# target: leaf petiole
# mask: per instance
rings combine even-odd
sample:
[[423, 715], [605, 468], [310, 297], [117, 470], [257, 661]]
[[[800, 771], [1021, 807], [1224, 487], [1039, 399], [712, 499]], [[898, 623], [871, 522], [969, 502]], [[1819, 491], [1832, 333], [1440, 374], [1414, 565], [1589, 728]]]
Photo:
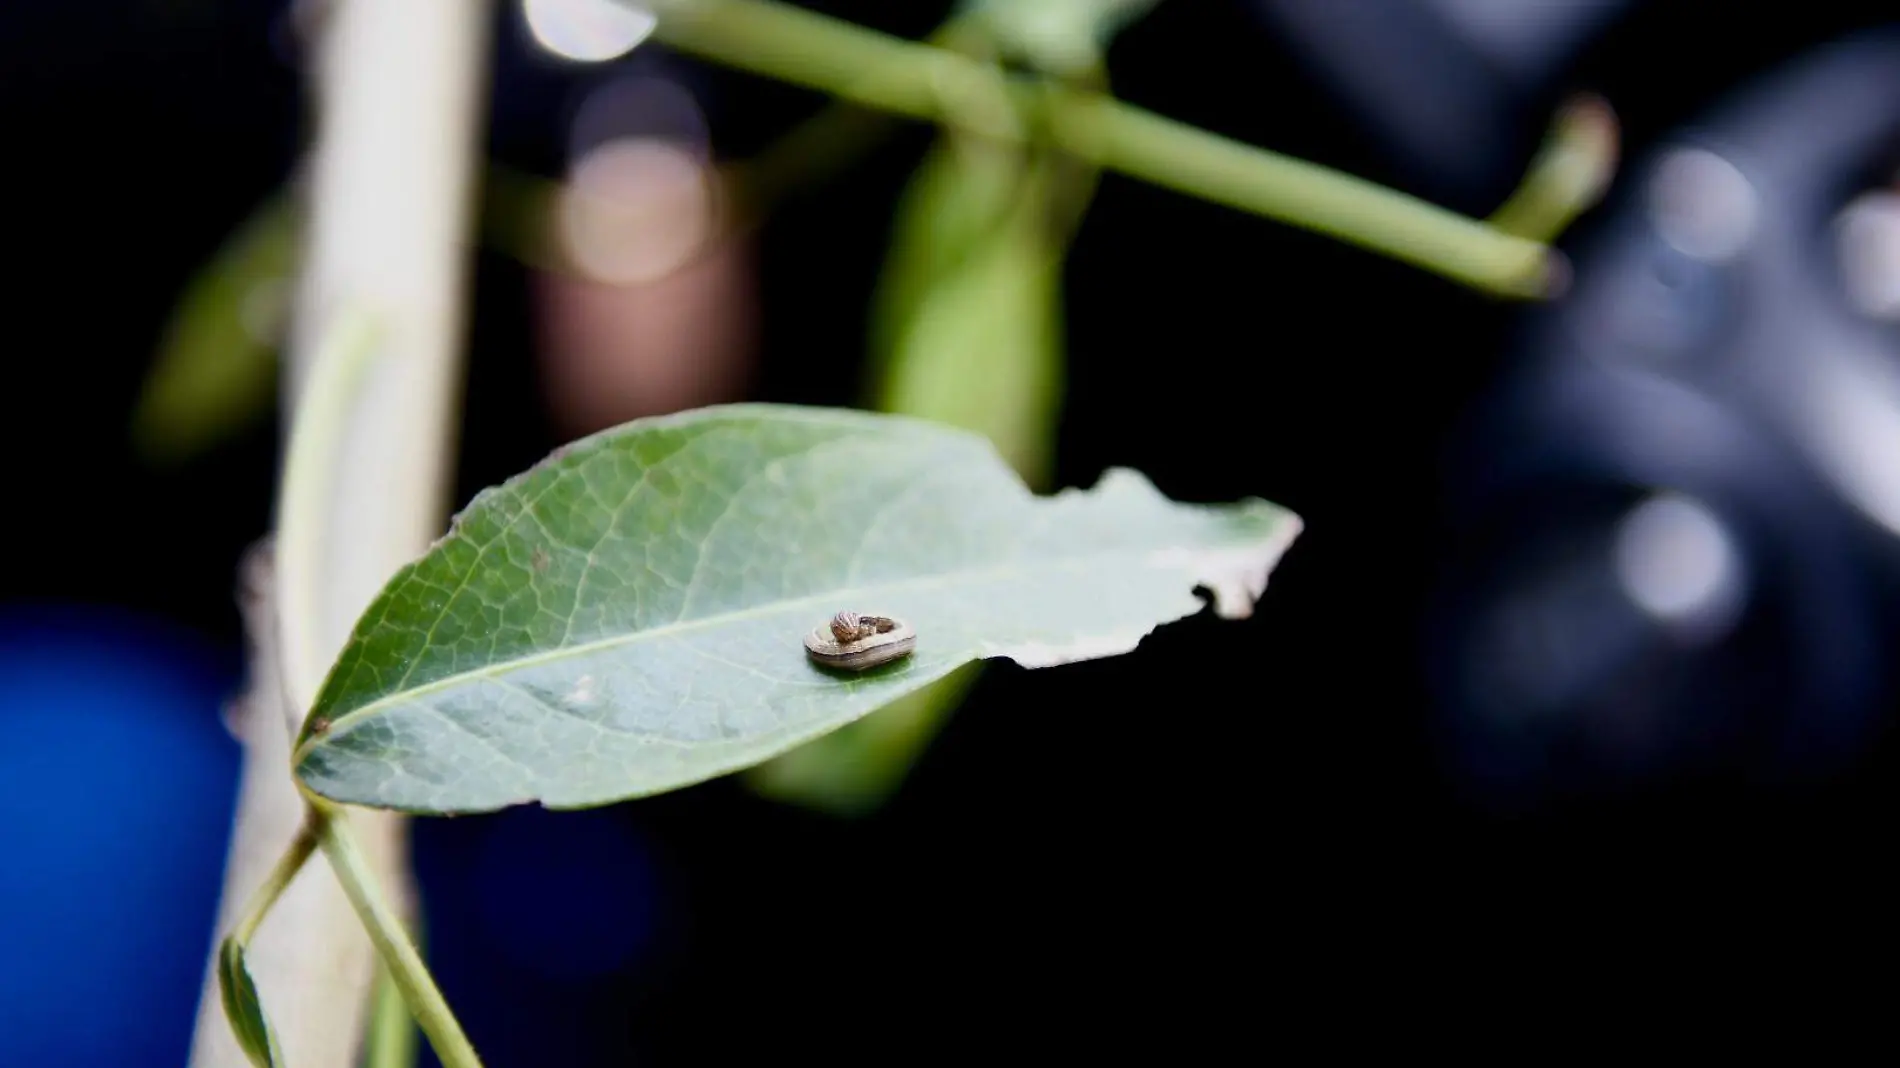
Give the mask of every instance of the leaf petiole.
[[371, 865], [354, 834], [345, 811], [306, 792], [320, 845], [391, 978], [431, 1045], [444, 1068], [481, 1068], [481, 1061], [435, 983], [400, 918], [380, 888]]
[[251, 897], [230, 936], [240, 945], [248, 945], [261, 921], [312, 855], [317, 845], [317, 837], [308, 819], [280, 859]]
[[275, 1033], [266, 1016], [245, 959], [248, 944], [267, 913], [309, 859], [316, 846], [316, 832], [307, 820], [284, 854], [251, 896], [231, 933], [222, 940], [217, 951], [217, 973], [219, 993], [227, 1020], [240, 1049], [258, 1068], [276, 1068], [283, 1063], [282, 1052]]

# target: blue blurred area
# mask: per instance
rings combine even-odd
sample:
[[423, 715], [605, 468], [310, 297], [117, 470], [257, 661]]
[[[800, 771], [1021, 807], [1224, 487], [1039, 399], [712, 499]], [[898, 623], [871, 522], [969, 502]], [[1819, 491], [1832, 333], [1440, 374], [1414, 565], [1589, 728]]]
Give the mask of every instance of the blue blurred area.
[[223, 725], [220, 706], [238, 678], [235, 653], [135, 615], [61, 605], [0, 607], [0, 825], [5, 827], [6, 856], [0, 875], [0, 1065], [88, 1068], [182, 1065], [187, 1057], [200, 984], [211, 939], [240, 763], [240, 748]]
[[665, 973], [682, 923], [677, 895], [668, 892], [669, 867], [633, 820], [629, 806], [556, 813], [530, 805], [476, 818], [418, 821], [414, 827], [416, 873], [424, 901], [427, 951], [438, 980], [490, 1068], [550, 1064], [623, 1063], [634, 1054], [627, 1044], [640, 1030], [635, 1004]]
[[643, 843], [614, 811], [555, 813], [528, 807], [499, 815], [477, 859], [473, 885], [479, 888], [479, 910], [484, 930], [497, 947], [521, 966], [556, 980], [587, 980], [634, 965], [654, 938], [656, 877]]
[[[105, 1068], [182, 1065], [186, 1061], [207, 950], [211, 943], [242, 753], [220, 718], [241, 669], [235, 652], [131, 613], [51, 603], [0, 608], [0, 814], [8, 850], [0, 881], [0, 1065]], [[628, 1018], [628, 1000], [653, 981], [677, 924], [654, 849], [621, 808], [562, 814], [531, 807], [460, 821], [420, 821], [415, 830], [432, 962], [492, 1065], [595, 1059]]]

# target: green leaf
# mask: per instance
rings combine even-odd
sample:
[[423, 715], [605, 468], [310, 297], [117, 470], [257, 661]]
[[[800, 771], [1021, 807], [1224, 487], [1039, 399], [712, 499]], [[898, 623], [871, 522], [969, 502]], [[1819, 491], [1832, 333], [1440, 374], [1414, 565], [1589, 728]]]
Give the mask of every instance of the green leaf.
[[945, 136], [924, 157], [899, 200], [890, 237], [890, 247], [873, 304], [870, 345], [875, 361], [889, 361], [921, 305], [945, 276], [967, 262], [1010, 217], [1027, 177], [1027, 162], [1019, 149], [974, 137]]
[[1062, 389], [1061, 286], [1063, 251], [1051, 229], [1046, 178], [982, 143], [951, 140], [936, 149], [920, 169], [903, 204], [890, 258], [872, 312], [874, 402], [881, 410], [927, 418], [985, 434], [1027, 481], [1039, 487], [1047, 479]]
[[234, 937], [226, 937], [219, 945], [217, 973], [222, 1003], [237, 1042], [250, 1061], [259, 1068], [274, 1068], [285, 1063], [276, 1036], [263, 1010], [259, 996], [245, 960], [245, 946]]
[[[479, 812], [536, 800], [552, 808], [585, 807], [670, 790], [753, 765], [846, 724], [979, 658], [1006, 657], [1032, 668], [1129, 652], [1154, 626], [1196, 613], [1204, 585], [1222, 616], [1245, 617], [1300, 524], [1290, 512], [1258, 499], [1222, 506], [1175, 504], [1134, 471], [1112, 468], [1093, 490], [1034, 496], [982, 437], [918, 420], [837, 410], [738, 404], [634, 422], [575, 443], [524, 474], [480, 494], [425, 557], [399, 571], [365, 613], [325, 683], [299, 738], [292, 762], [307, 789], [336, 801], [427, 813]], [[841, 609], [904, 617], [920, 635], [915, 654], [862, 675], [838, 677], [806, 660], [802, 636]]]
[[922, 301], [880, 391], [878, 408], [895, 413], [910, 414], [985, 433], [1017, 471], [1036, 486], [1048, 479], [1055, 427], [1062, 393], [1060, 300], [1061, 256], [1020, 225], [1013, 225], [982, 249], [963, 268], [946, 276]]
[[167, 327], [156, 359], [139, 396], [131, 428], [135, 447], [151, 461], [176, 462], [195, 456], [271, 410], [275, 402], [276, 353], [286, 317], [287, 293], [298, 249], [297, 215], [290, 197], [281, 194], [262, 205], [190, 283]]

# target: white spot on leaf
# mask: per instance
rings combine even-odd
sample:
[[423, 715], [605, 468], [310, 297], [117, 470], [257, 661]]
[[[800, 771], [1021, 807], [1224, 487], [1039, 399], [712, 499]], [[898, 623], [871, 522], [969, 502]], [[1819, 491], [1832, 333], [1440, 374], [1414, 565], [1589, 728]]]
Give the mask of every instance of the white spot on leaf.
[[573, 706], [584, 707], [594, 704], [598, 699], [597, 685], [594, 675], [584, 674], [578, 677], [566, 697], [567, 703]]

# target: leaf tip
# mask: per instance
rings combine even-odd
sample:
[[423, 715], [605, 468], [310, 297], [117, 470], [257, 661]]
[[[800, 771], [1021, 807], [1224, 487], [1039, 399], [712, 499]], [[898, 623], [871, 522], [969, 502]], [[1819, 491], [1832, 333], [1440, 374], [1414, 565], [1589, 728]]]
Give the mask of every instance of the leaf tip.
[[1263, 596], [1271, 575], [1286, 552], [1303, 530], [1303, 521], [1294, 513], [1267, 504], [1278, 512], [1269, 534], [1249, 543], [1218, 549], [1165, 549], [1156, 554], [1154, 561], [1159, 566], [1176, 567], [1193, 573], [1198, 588], [1208, 590], [1216, 613], [1223, 619], [1236, 620], [1250, 618], [1258, 600]]

